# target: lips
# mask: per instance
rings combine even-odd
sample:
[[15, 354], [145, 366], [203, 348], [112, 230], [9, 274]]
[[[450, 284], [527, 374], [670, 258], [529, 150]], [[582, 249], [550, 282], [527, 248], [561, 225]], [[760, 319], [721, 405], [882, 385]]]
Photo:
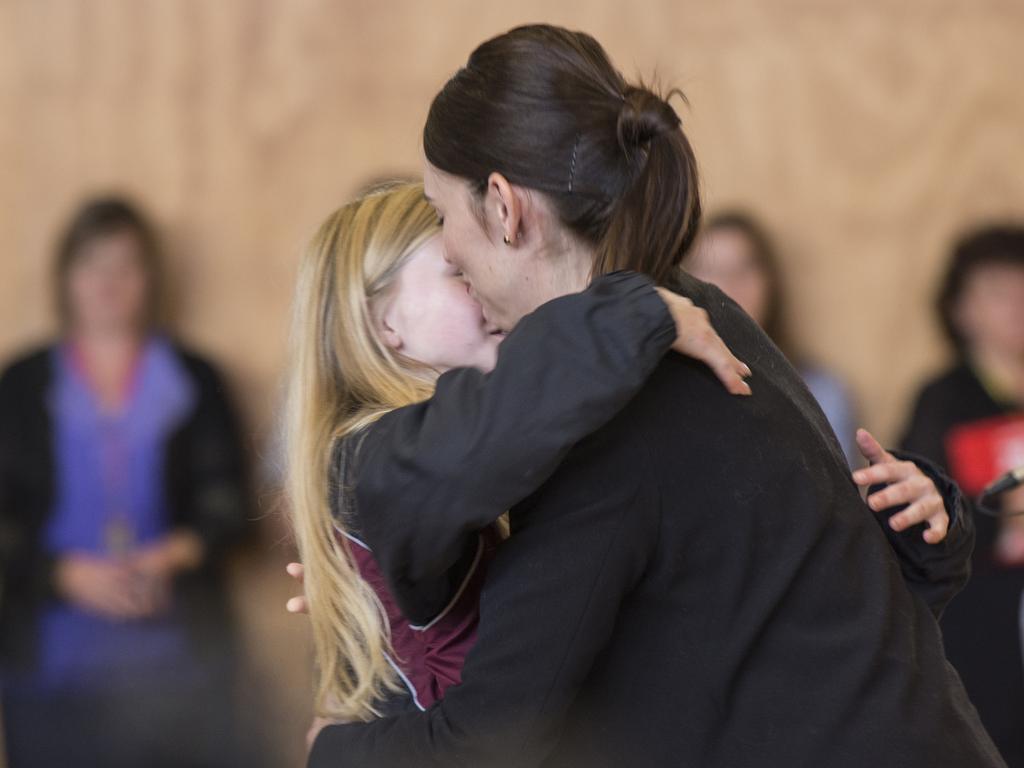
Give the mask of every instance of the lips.
[[486, 314], [482, 314], [485, 332], [489, 335], [498, 336], [505, 336], [507, 332], [487, 319]]

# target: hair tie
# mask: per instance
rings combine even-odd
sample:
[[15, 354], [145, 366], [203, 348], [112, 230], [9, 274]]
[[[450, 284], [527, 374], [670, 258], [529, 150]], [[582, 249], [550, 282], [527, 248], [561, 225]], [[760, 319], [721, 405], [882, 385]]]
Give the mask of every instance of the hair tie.
[[575, 138], [570, 161], [570, 171], [568, 185], [568, 193], [572, 194], [574, 186], [574, 180], [576, 169], [577, 153], [581, 135], [578, 131]]

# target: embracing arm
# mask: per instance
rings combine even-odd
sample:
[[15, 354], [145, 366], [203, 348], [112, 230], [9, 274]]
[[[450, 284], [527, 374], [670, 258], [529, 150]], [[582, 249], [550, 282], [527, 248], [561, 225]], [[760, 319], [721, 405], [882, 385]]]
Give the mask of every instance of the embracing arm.
[[[897, 557], [903, 577], [911, 591], [926, 602], [936, 619], [940, 618], [949, 601], [961, 591], [969, 579], [971, 567], [970, 559], [974, 548], [975, 534], [973, 520], [958, 486], [935, 465], [923, 458], [909, 454], [895, 453], [897, 460], [913, 462], [934, 485], [941, 497], [949, 522], [945, 537], [937, 543], [929, 543], [923, 538], [924, 524], [918, 524], [896, 530], [889, 524], [881, 525]], [[880, 518], [887, 522], [903, 512], [902, 506], [886, 510]]]
[[474, 369], [459, 369], [440, 376], [435, 394], [428, 401], [388, 413], [368, 430], [354, 453], [355, 498], [360, 527], [406, 616], [417, 624], [431, 620], [449, 599], [451, 586], [447, 572], [464, 554], [467, 540], [541, 485], [577, 441], [601, 427], [635, 395], [677, 336], [673, 317], [647, 277], [632, 273], [616, 273], [596, 279], [588, 290], [548, 302], [523, 320], [501, 346], [497, 366], [488, 375]]
[[861, 429], [857, 434], [857, 441], [871, 466], [854, 473], [855, 481], [862, 485], [871, 485], [867, 503], [878, 513], [877, 519], [897, 558], [903, 577], [911, 592], [923, 599], [938, 620], [948, 603], [966, 584], [970, 573], [970, 560], [975, 538], [973, 522], [958, 485], [927, 459], [911, 454], [885, 451], [869, 433]]
[[[316, 739], [309, 760], [310, 768], [433, 766], [504, 766], [524, 768], [541, 764], [555, 744], [571, 704], [598, 654], [609, 642], [623, 598], [643, 576], [657, 535], [658, 505], [639, 466], [623, 472], [621, 451], [599, 450], [589, 442], [572, 453], [539, 499], [530, 499], [516, 509], [516, 532], [500, 549], [490, 568], [482, 597], [478, 639], [465, 664], [461, 685], [449, 689], [442, 701], [427, 711], [365, 723], [327, 726]], [[619, 461], [602, 461], [602, 456], [619, 456]]]

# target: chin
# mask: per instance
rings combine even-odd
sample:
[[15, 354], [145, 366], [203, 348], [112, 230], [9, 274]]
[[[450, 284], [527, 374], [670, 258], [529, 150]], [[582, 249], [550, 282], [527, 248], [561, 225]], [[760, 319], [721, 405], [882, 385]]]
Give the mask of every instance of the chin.
[[497, 349], [497, 344], [486, 354], [481, 356], [481, 359], [477, 366], [483, 373], [488, 373], [493, 370], [496, 364], [498, 352]]

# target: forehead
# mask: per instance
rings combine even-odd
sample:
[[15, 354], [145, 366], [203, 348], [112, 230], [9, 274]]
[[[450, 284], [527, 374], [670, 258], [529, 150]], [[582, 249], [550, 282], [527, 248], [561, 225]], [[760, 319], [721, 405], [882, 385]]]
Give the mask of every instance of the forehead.
[[965, 282], [976, 285], [983, 285], [1013, 283], [1016, 287], [1024, 284], [1024, 263], [1003, 261], [992, 261], [974, 265], [967, 273]]
[[754, 260], [752, 246], [745, 234], [735, 229], [720, 228], [707, 231], [699, 238], [693, 256], [703, 264], [722, 266], [747, 263]]
[[119, 228], [108, 232], [98, 233], [80, 243], [74, 254], [79, 260], [99, 256], [111, 257], [116, 256], [137, 256], [143, 247], [139, 236], [134, 230], [127, 228]]
[[436, 197], [436, 170], [429, 161], [424, 158], [423, 163], [423, 181], [424, 193], [427, 198], [431, 199]]

